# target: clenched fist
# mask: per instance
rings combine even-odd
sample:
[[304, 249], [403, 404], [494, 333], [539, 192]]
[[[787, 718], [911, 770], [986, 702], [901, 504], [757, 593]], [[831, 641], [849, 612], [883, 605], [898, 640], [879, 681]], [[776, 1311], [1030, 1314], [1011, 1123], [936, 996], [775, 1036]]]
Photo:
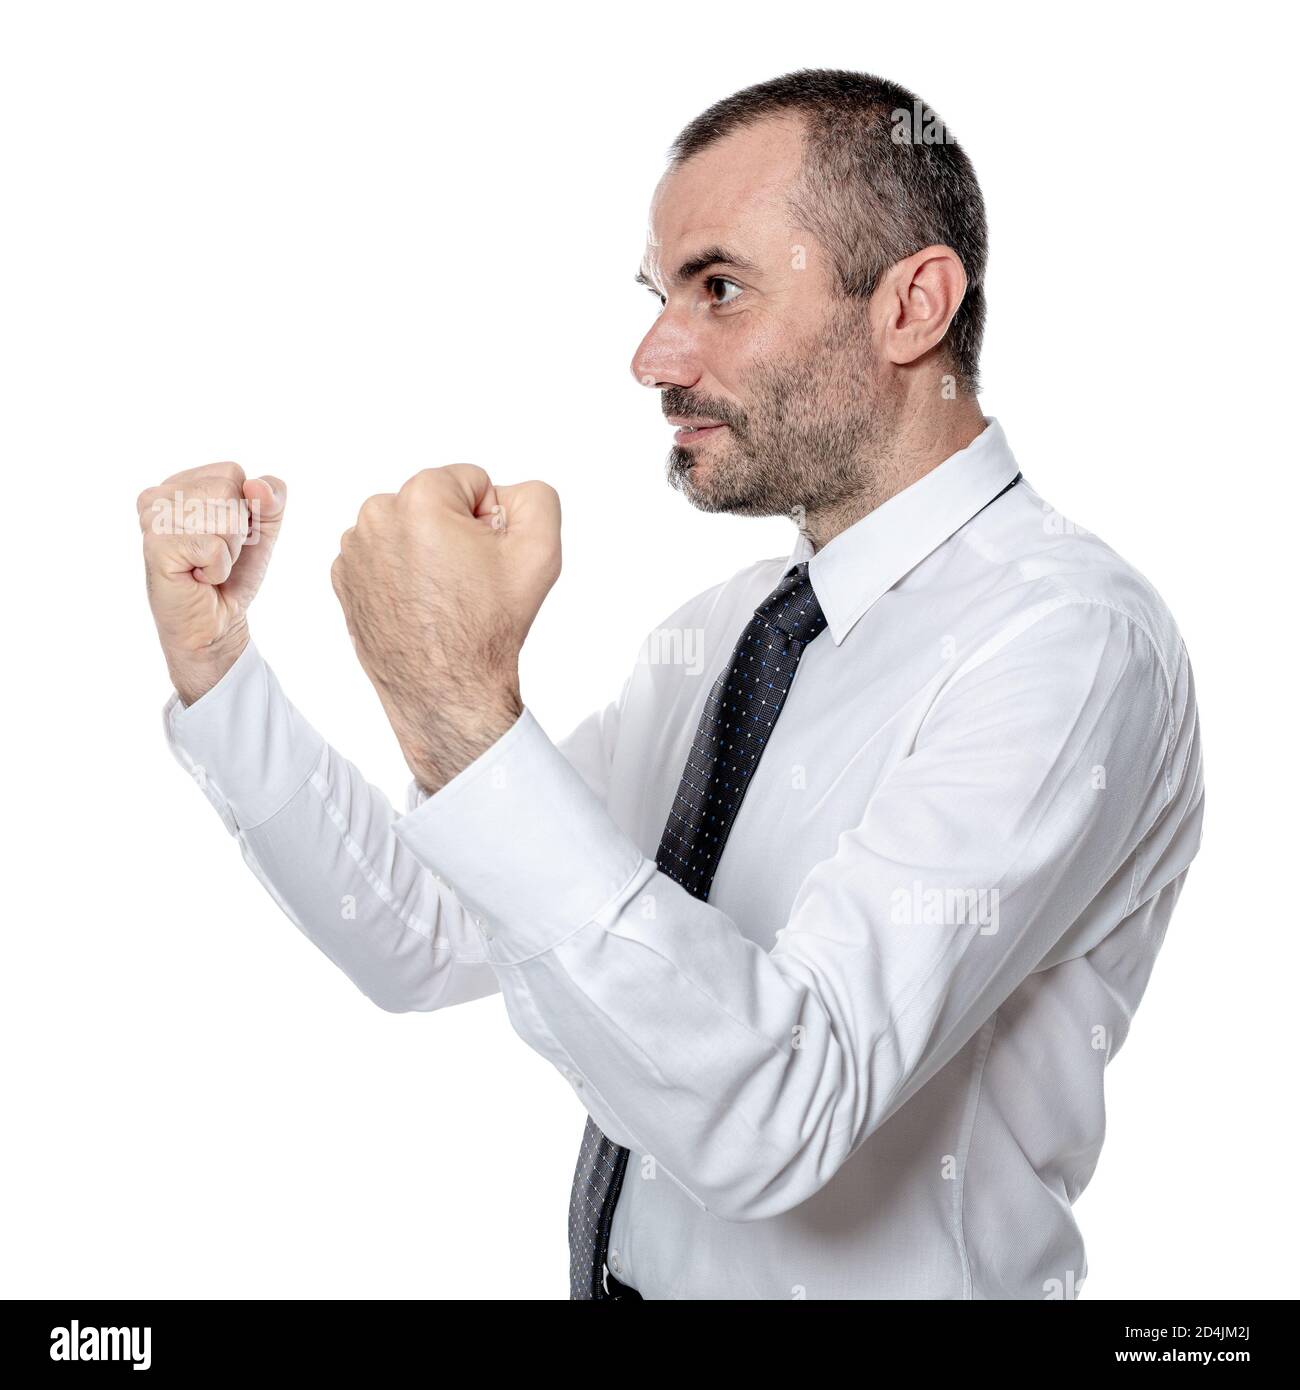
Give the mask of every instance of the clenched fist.
[[136, 500], [143, 537], [148, 596], [171, 679], [184, 704], [191, 704], [215, 685], [240, 655], [248, 641], [247, 611], [262, 582], [282, 520], [286, 489], [278, 478], [247, 479], [240, 465], [226, 462], [185, 470], [142, 492]]
[[470, 464], [455, 464], [416, 473], [397, 493], [371, 497], [361, 508], [356, 525], [344, 534], [331, 575], [359, 660], [378, 692], [413, 774], [428, 790], [436, 790], [493, 743], [523, 712], [517, 667], [520, 648], [561, 567], [559, 498], [552, 487], [537, 481], [495, 487], [486, 472]]

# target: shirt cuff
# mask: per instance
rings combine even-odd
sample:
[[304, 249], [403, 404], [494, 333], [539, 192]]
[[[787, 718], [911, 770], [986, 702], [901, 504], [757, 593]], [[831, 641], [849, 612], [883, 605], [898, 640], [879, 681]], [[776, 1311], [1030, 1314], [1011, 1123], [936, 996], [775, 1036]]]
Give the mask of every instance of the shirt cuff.
[[455, 885], [457, 896], [474, 914], [492, 961], [511, 965], [547, 950], [584, 925], [614, 916], [624, 894], [640, 877], [646, 861], [637, 846], [616, 826], [603, 805], [526, 709], [501, 738], [424, 802], [394, 823], [394, 833], [424, 865]]
[[178, 762], [192, 775], [232, 833], [262, 824], [285, 806], [318, 767], [325, 742], [286, 698], [274, 674], [250, 641], [234, 664], [213, 687], [187, 708], [174, 692], [162, 709], [165, 738]]

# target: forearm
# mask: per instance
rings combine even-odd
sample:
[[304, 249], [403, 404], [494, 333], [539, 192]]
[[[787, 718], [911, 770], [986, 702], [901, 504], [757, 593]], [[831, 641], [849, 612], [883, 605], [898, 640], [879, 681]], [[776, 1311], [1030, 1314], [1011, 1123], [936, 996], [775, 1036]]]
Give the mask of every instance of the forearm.
[[286, 915], [377, 1004], [389, 1010], [432, 1009], [493, 992], [497, 986], [465, 911], [452, 889], [416, 860], [391, 832], [397, 814], [386, 798], [316, 732], [287, 699], [255, 648], [247, 650], [218, 684], [187, 708], [176, 697], [168, 702], [164, 721], [170, 746], [238, 839], [243, 857]]
[[722, 1215], [757, 1215], [797, 1203], [825, 1182], [844, 1158], [864, 1100], [841, 1085], [849, 1071], [841, 1036], [812, 988], [741, 935], [735, 923], [660, 874], [613, 822], [576, 767], [547, 740], [528, 710], [517, 724], [475, 764], [396, 825], [398, 835], [427, 863], [448, 854], [464, 901], [482, 922], [479, 930], [521, 1036], [563, 1073], [607, 1135], [654, 1159], [699, 1202]]

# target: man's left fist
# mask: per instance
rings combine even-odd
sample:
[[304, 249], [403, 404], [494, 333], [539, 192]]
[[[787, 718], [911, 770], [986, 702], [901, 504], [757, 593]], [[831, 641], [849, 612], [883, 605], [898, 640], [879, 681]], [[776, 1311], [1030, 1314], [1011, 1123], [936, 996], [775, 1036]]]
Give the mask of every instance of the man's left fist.
[[414, 775], [429, 791], [435, 791], [500, 737], [523, 711], [517, 667], [520, 648], [561, 567], [560, 502], [554, 489], [538, 480], [496, 488], [484, 470], [466, 463], [416, 473], [397, 493], [373, 496], [362, 506], [356, 525], [345, 533], [330, 574], [361, 664], [376, 688]]

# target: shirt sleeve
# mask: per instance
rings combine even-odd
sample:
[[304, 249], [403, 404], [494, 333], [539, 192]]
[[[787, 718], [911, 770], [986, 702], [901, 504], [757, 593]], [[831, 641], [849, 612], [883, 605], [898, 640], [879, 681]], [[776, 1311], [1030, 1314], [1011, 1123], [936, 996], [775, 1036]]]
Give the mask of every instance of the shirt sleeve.
[[238, 842], [245, 861], [286, 916], [375, 1003], [389, 1011], [431, 1010], [496, 992], [498, 985], [467, 910], [440, 874], [419, 861], [392, 833], [397, 814], [384, 795], [317, 733], [285, 695], [271, 670], [251, 642], [222, 680], [187, 708], [173, 692], [163, 711], [165, 736], [178, 762], [190, 773]]
[[441, 865], [468, 904], [518, 1033], [563, 1072], [603, 1131], [665, 1170], [702, 1207], [727, 1220], [762, 1219], [793, 1208], [825, 1185], [855, 1149], [959, 1050], [1049, 953], [1069, 954], [1068, 929], [1104, 888], [1127, 900], [1134, 890], [1133, 851], [1172, 797], [1170, 679], [1149, 639], [1129, 618], [1102, 604], [1058, 598], [1042, 606], [952, 672], [902, 758], [870, 798], [860, 821], [840, 832], [833, 855], [810, 868], [770, 953], [755, 945], [726, 913], [691, 896], [639, 852], [527, 710], [502, 739], [395, 826], [395, 834], [424, 863]]
[[[432, 1010], [497, 992], [499, 984], [469, 912], [438, 867], [424, 864], [393, 834], [397, 813], [384, 795], [318, 733], [287, 698], [271, 669], [252, 642], [214, 687], [187, 708], [173, 692], [163, 710], [164, 734], [177, 761], [188, 771], [239, 844], [242, 857], [285, 915], [374, 1002], [389, 1011]], [[623, 696], [584, 719], [559, 747], [604, 805]], [[412, 778], [405, 797], [408, 812], [428, 796]]]

